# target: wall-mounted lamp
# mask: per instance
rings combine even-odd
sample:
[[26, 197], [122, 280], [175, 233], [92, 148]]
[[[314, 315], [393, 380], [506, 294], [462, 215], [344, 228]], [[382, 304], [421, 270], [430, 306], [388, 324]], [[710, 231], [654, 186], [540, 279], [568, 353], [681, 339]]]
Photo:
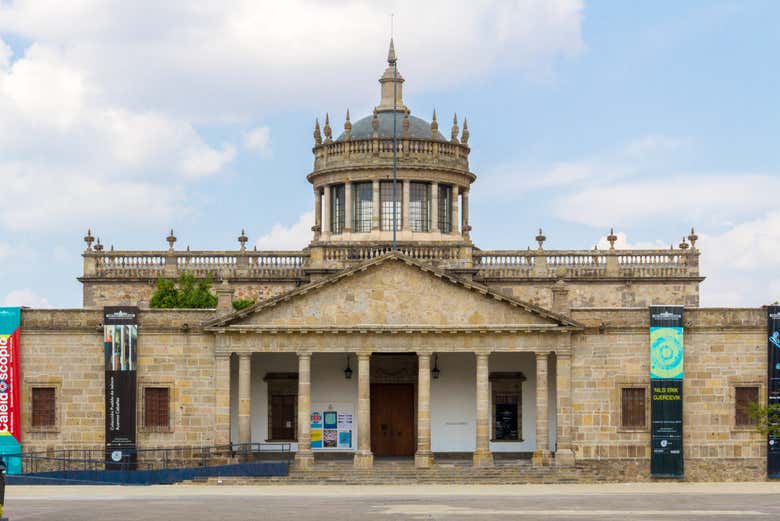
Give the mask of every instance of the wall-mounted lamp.
[[434, 367], [432, 370], [432, 376], [434, 379], [438, 379], [440, 375], [441, 371], [438, 367], [438, 354], [434, 354]]
[[353, 372], [350, 366], [350, 358], [348, 354], [347, 356], [347, 366], [345, 370], [344, 371], [345, 379], [351, 379]]

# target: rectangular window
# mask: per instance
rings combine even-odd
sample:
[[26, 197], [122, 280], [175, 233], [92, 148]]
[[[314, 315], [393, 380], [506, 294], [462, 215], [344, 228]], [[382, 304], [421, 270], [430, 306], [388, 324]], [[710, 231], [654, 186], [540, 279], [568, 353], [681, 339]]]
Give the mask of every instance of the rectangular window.
[[[386, 231], [393, 231], [393, 182], [380, 182], [381, 220], [381, 230]], [[402, 216], [403, 184], [399, 181], [396, 186], [395, 208], [396, 214], [396, 230], [401, 230], [403, 220]]]
[[646, 425], [646, 390], [642, 387], [628, 387], [622, 388], [621, 395], [621, 426], [624, 428], [644, 428]]
[[452, 229], [452, 186], [448, 185], [438, 185], [438, 223], [439, 231], [443, 233], [451, 233]]
[[755, 419], [750, 416], [749, 412], [751, 403], [758, 403], [759, 397], [759, 387], [735, 387], [735, 426], [742, 427], [751, 427], [756, 425]]
[[32, 389], [32, 419], [31, 423], [32, 427], [52, 427], [56, 425], [56, 412], [55, 391], [55, 387], [36, 387]]
[[146, 428], [159, 429], [168, 429], [170, 425], [169, 417], [170, 413], [170, 389], [167, 387], [146, 387], [144, 390], [144, 425]]
[[331, 225], [330, 229], [332, 234], [339, 234], [343, 233], [345, 222], [345, 186], [343, 185], [335, 185], [330, 187], [331, 191]]
[[369, 182], [367, 183], [356, 183], [352, 185], [353, 201], [353, 231], [359, 233], [365, 233], [370, 232], [372, 228], [373, 210], [373, 183]]
[[492, 391], [493, 441], [522, 441], [522, 384], [526, 377], [521, 372], [494, 372], [489, 375]]
[[416, 183], [414, 182], [410, 184], [410, 199], [409, 208], [411, 228], [413, 232], [430, 232], [430, 225], [431, 185], [427, 183]]

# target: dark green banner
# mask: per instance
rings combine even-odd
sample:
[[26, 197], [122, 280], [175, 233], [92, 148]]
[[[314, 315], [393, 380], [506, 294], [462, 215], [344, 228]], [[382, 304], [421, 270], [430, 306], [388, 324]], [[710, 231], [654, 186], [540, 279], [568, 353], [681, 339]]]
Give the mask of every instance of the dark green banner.
[[[768, 306], [768, 405], [780, 405], [780, 306]], [[769, 436], [768, 437], [767, 464], [767, 473], [770, 478], [780, 478], [780, 436]]]
[[655, 477], [667, 477], [682, 478], [684, 474], [683, 441], [683, 389], [684, 361], [683, 306], [650, 306], [650, 317], [651, 429], [651, 475]]

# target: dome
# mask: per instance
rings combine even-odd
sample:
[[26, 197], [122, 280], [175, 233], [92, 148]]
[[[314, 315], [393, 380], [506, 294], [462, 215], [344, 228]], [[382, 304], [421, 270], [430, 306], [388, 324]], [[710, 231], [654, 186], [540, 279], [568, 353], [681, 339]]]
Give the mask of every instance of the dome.
[[[378, 132], [380, 138], [392, 138], [393, 132], [393, 114], [395, 114], [397, 128], [396, 130], [398, 139], [403, 138], [403, 125], [404, 113], [399, 111], [394, 113], [391, 111], [378, 112], [379, 126]], [[423, 119], [410, 115], [409, 118], [409, 137], [414, 138], [432, 139], [431, 124]], [[373, 137], [373, 116], [366, 116], [352, 124], [352, 128], [350, 134], [352, 139], [364, 139]], [[437, 132], [436, 140], [447, 141], [441, 133]], [[344, 132], [335, 141], [344, 141], [346, 137]]]

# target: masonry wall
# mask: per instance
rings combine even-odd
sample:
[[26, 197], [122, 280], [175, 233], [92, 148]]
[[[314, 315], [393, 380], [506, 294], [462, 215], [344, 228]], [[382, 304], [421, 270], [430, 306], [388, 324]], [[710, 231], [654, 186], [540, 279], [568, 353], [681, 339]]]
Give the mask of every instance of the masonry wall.
[[[734, 388], [741, 385], [758, 386], [762, 401], [766, 396], [766, 356], [765, 317], [762, 309], [686, 309], [684, 400], [684, 453], [686, 478], [692, 480], [762, 479], [766, 477], [765, 440], [755, 429], [736, 428]], [[650, 444], [649, 311], [645, 308], [630, 310], [595, 309], [573, 312], [574, 318], [590, 326], [585, 334], [574, 336], [573, 343], [574, 444], [578, 461], [602, 467], [604, 473], [621, 479], [642, 480], [649, 479]], [[647, 427], [640, 429], [621, 429], [620, 393], [623, 386], [641, 386], [646, 388]]]
[[[103, 449], [105, 441], [105, 387], [102, 321], [102, 310], [22, 310], [21, 348], [22, 395], [21, 400], [23, 450], [28, 451], [73, 448]], [[138, 447], [212, 444], [214, 409], [214, 357], [213, 336], [202, 334], [196, 325], [213, 315], [213, 311], [185, 311], [152, 310], [139, 313], [138, 404]], [[143, 389], [146, 385], [171, 387], [172, 428], [152, 433], [143, 428]], [[31, 389], [36, 386], [55, 387], [57, 421], [55, 427], [34, 429], [31, 425]]]

